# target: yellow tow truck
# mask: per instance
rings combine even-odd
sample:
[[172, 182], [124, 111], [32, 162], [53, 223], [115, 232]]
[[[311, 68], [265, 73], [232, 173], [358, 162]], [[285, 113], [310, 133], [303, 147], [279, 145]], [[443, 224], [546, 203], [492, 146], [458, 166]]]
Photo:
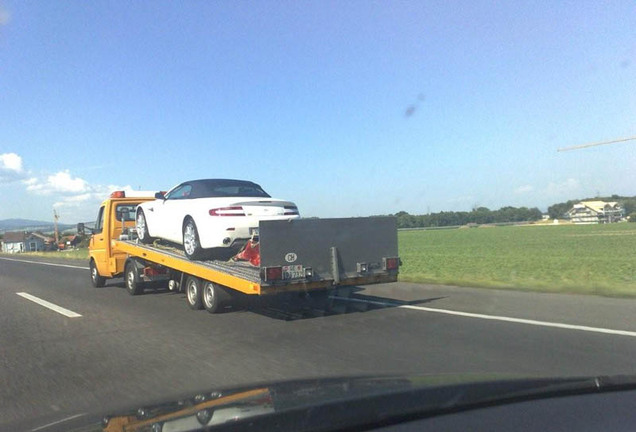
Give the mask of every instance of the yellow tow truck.
[[123, 277], [127, 291], [132, 295], [141, 294], [149, 282], [166, 281], [171, 290], [184, 291], [189, 306], [193, 309], [205, 309], [212, 314], [232, 303], [234, 298], [241, 295], [268, 295], [286, 292], [306, 292], [331, 289], [340, 286], [355, 286], [396, 281], [400, 263], [397, 248], [397, 225], [394, 217], [318, 219], [314, 218], [276, 221], [260, 221], [259, 228], [260, 265], [256, 266], [247, 261], [191, 260], [187, 258], [179, 245], [156, 241], [151, 245], [143, 244], [136, 240], [135, 215], [137, 204], [154, 199], [154, 194], [130, 193], [115, 191], [101, 204], [89, 244], [89, 263], [92, 286], [103, 287], [108, 279]]

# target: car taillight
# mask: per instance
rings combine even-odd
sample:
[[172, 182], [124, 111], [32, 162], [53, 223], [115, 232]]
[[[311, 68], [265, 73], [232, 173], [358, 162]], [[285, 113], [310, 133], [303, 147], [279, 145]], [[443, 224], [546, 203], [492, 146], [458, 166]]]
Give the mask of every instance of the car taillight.
[[241, 206], [233, 206], [231, 207], [227, 207], [211, 209], [209, 211], [209, 216], [245, 216], [245, 212]]
[[386, 258], [383, 258], [383, 269], [386, 270], [397, 270], [400, 264], [400, 259], [397, 257], [390, 257]]
[[297, 207], [293, 206], [284, 206], [284, 215], [299, 215], [299, 212]]

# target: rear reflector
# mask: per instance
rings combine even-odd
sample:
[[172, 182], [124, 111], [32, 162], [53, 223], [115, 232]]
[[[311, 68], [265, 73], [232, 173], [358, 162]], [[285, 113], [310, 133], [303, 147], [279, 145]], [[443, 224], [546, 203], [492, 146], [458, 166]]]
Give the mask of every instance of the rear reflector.
[[278, 266], [280, 267], [266, 267], [262, 269], [261, 274], [261, 278], [265, 281], [269, 281], [282, 280], [283, 276], [282, 267]]
[[162, 275], [166, 274], [167, 271], [164, 269], [160, 269], [152, 267], [146, 267], [143, 269], [143, 273], [145, 277], [150, 277]]
[[383, 266], [384, 270], [397, 270], [400, 264], [400, 259], [397, 257], [391, 257], [387, 258], [383, 258]]
[[245, 212], [241, 206], [233, 206], [231, 207], [227, 207], [212, 209], [209, 210], [209, 216], [245, 216]]

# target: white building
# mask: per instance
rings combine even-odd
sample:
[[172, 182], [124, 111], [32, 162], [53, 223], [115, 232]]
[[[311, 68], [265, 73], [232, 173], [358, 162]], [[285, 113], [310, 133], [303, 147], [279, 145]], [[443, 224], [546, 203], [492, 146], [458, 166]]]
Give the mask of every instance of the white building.
[[620, 204], [616, 202], [592, 201], [583, 201], [575, 205], [567, 213], [567, 215], [571, 221], [576, 224], [588, 224], [609, 223], [618, 222], [622, 220], [624, 216], [624, 211]]

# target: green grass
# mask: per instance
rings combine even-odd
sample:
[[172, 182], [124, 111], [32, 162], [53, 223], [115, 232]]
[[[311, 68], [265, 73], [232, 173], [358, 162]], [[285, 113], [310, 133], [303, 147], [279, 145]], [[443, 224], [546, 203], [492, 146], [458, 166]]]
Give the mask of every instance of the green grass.
[[399, 255], [404, 263], [399, 272], [401, 281], [499, 288], [506, 288], [552, 292], [566, 292], [618, 296], [636, 296], [636, 224], [622, 223], [609, 225], [517, 226], [425, 231], [399, 231]]
[[19, 254], [25, 256], [35, 256], [51, 258], [81, 259], [85, 259], [88, 260], [88, 248], [83, 248], [81, 249], [77, 249], [65, 251], [41, 252], [27, 252]]

